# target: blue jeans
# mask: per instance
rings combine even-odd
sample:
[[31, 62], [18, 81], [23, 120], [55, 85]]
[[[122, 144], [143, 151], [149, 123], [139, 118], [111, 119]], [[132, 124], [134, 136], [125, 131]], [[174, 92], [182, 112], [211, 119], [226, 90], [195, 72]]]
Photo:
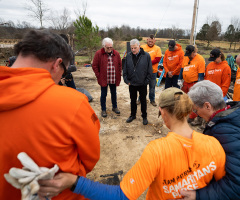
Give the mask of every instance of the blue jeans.
[[114, 84], [109, 84], [105, 87], [101, 87], [101, 98], [100, 96], [101, 107], [102, 111], [106, 111], [106, 103], [107, 91], [109, 85], [110, 88], [111, 96], [112, 106], [113, 108], [117, 108], [117, 100], [116, 85]]
[[150, 102], [155, 101], [155, 91], [156, 81], [157, 73], [152, 73], [152, 75], [149, 85], [149, 96]]
[[168, 77], [168, 73], [166, 76], [165, 85], [165, 89], [170, 88], [168, 87], [173, 87], [180, 88], [180, 86], [176, 83], [178, 83], [178, 79], [179, 75], [173, 75], [173, 77], [171, 78]]

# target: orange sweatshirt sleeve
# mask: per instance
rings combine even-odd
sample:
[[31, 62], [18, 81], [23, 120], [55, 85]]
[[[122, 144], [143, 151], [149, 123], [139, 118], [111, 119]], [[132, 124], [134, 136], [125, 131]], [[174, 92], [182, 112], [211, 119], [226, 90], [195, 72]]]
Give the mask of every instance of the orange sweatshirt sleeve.
[[151, 146], [152, 145], [148, 145], [145, 149], [139, 160], [137, 162], [124, 177], [121, 183], [120, 182], [120, 186], [124, 194], [131, 200], [136, 199], [145, 191], [154, 180], [158, 172], [159, 166], [160, 164], [156, 161], [159, 160], [154, 158], [158, 157], [158, 156], [156, 152]]
[[72, 131], [71, 129], [72, 135], [72, 140], [74, 140], [73, 145], [75, 142], [76, 146], [76, 150], [78, 153], [80, 162], [79, 164], [84, 166], [86, 173], [90, 172], [94, 167], [100, 157], [100, 146], [99, 135], [100, 123], [98, 119], [98, 118], [88, 102], [87, 98], [83, 97], [84, 98], [82, 102], [79, 107], [79, 109], [72, 121]]
[[179, 53], [179, 62], [174, 71], [173, 70], [173, 75], [178, 75], [182, 67], [182, 65], [184, 57], [184, 53], [185, 52], [181, 51]]
[[165, 70], [166, 75], [169, 71], [167, 64], [168, 54], [168, 50], [166, 50], [163, 60], [163, 66]]
[[223, 72], [222, 77], [221, 83], [222, 81], [221, 88], [223, 92], [223, 96], [225, 97], [228, 91], [231, 81], [231, 70], [229, 66], [228, 65], [224, 68]]

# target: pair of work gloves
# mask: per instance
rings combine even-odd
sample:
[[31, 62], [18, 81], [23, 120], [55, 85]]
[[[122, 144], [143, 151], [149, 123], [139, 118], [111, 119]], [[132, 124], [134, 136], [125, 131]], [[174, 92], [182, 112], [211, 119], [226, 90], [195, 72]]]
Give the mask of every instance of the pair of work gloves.
[[14, 168], [14, 167], [10, 169], [8, 174], [4, 174], [5, 180], [9, 183], [14, 187], [21, 190], [22, 198], [20, 199], [25, 200], [38, 200], [39, 198], [37, 194], [40, 188], [40, 186], [37, 180], [46, 179], [44, 180], [53, 178], [55, 174], [59, 169], [58, 165], [55, 164], [53, 168], [50, 169], [45, 167], [40, 167], [24, 152], [20, 152], [17, 157], [20, 161], [22, 163], [23, 167], [22, 169], [16, 168]]

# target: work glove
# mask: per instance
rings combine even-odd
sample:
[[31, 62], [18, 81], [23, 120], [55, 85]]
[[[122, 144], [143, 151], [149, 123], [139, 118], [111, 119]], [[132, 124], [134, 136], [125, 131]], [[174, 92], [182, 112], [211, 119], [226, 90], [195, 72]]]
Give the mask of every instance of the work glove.
[[183, 80], [179, 79], [178, 78], [178, 83], [176, 83], [180, 86], [180, 90], [183, 86]]
[[39, 183], [38, 185], [38, 180], [45, 179], [49, 179], [53, 178], [55, 174], [59, 169], [58, 165], [55, 164], [53, 168], [50, 169], [45, 167], [40, 167], [24, 152], [20, 152], [17, 157], [20, 161], [22, 163], [23, 167], [22, 169], [16, 168], [14, 168], [14, 167], [10, 169], [8, 174], [4, 174], [5, 180], [9, 183], [14, 187], [21, 190], [22, 198], [20, 199], [25, 200], [39, 200], [38, 196], [37, 194], [40, 188]]

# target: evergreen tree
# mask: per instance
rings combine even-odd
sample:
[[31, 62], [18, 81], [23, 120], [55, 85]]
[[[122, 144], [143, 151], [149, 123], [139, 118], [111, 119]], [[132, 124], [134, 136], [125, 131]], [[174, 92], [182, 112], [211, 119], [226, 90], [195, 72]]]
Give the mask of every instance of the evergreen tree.
[[90, 19], [88, 18], [84, 15], [78, 17], [80, 18], [78, 19], [74, 22], [75, 31], [77, 42], [78, 49], [79, 48], [87, 48], [88, 56], [90, 61], [92, 61], [94, 52], [99, 48], [100, 44], [101, 38], [99, 35], [99, 28], [97, 25], [94, 27]]

